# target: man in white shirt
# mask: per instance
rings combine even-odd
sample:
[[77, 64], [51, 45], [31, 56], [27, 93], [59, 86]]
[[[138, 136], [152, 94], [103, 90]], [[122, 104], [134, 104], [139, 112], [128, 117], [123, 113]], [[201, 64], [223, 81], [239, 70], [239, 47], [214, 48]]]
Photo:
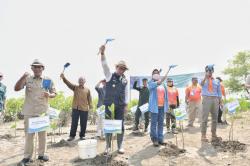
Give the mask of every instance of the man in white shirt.
[[[114, 110], [114, 119], [118, 120], [122, 120], [122, 132], [121, 134], [117, 134], [117, 139], [118, 153], [120, 154], [124, 154], [124, 150], [122, 147], [123, 140], [124, 134], [124, 114], [127, 110], [128, 100], [128, 82], [124, 74], [124, 72], [129, 69], [124, 61], [119, 61], [117, 65], [116, 63], [116, 70], [112, 74], [107, 63], [106, 58], [104, 53], [105, 51], [105, 47], [104, 45], [100, 47], [101, 59], [101, 61], [106, 81], [106, 91], [104, 99], [105, 111], [105, 119], [112, 119], [112, 113], [110, 109], [109, 108], [113, 103], [115, 107]], [[106, 140], [106, 149], [105, 151], [107, 154], [111, 146], [111, 142], [112, 134], [106, 134], [105, 138]]]

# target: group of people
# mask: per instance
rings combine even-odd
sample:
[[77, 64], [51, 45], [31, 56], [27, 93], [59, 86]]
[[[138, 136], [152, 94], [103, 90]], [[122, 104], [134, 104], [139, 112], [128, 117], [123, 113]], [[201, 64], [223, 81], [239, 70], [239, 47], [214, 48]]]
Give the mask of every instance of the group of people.
[[[142, 115], [141, 111], [139, 107], [148, 103], [148, 112], [144, 113], [145, 125], [144, 131], [147, 132], [150, 123], [150, 137], [154, 146], [165, 145], [163, 132], [164, 120], [166, 116], [167, 133], [171, 132], [177, 135], [176, 124], [176, 120], [174, 110], [180, 106], [180, 102], [178, 89], [174, 85], [174, 81], [168, 77], [168, 72], [163, 76], [161, 76], [161, 71], [155, 68], [152, 72], [150, 80], [142, 79], [143, 87], [138, 87], [138, 81], [135, 81], [133, 88], [139, 92], [139, 98], [138, 107], [135, 113], [135, 122], [134, 131], [139, 129], [140, 116]], [[207, 129], [208, 116], [210, 112], [212, 116], [212, 125], [211, 129], [212, 135], [212, 139], [222, 139], [216, 135], [217, 122], [221, 123], [222, 110], [223, 106], [223, 95], [226, 100], [225, 89], [221, 83], [222, 79], [213, 77], [214, 70], [213, 66], [206, 66], [205, 71], [206, 73], [199, 85], [197, 77], [192, 78], [192, 84], [186, 88], [185, 93], [186, 94], [185, 101], [188, 107], [188, 127], [192, 127], [198, 114], [201, 130], [201, 141], [208, 141], [206, 134]], [[25, 138], [24, 157], [21, 163], [24, 165], [31, 161], [33, 150], [34, 133], [28, 133], [28, 120], [33, 117], [38, 117], [47, 112], [49, 107], [48, 100], [56, 96], [56, 90], [53, 81], [48, 77], [43, 75], [45, 65], [38, 60], [34, 60], [30, 67], [34, 74], [25, 73], [17, 82], [15, 86], [15, 91], [19, 91], [25, 88], [25, 99], [22, 112], [24, 116]], [[117, 146], [119, 154], [124, 154], [123, 142], [124, 138], [124, 116], [128, 109], [128, 94], [129, 92], [128, 81], [124, 73], [129, 69], [125, 61], [120, 60], [115, 66], [115, 70], [112, 72], [108, 65], [105, 53], [105, 46], [100, 46], [101, 63], [105, 78], [98, 83], [95, 88], [98, 94], [99, 99], [97, 107], [105, 107], [105, 119], [110, 119], [113, 117], [117, 120], [122, 120], [122, 133], [117, 134]], [[90, 89], [85, 86], [86, 81], [84, 77], [79, 77], [78, 81], [78, 85], [71, 83], [62, 72], [60, 76], [67, 87], [73, 91], [72, 114], [72, 119], [70, 133], [68, 141], [72, 141], [75, 139], [79, 120], [80, 118], [80, 140], [84, 140], [88, 117], [88, 112], [93, 110], [92, 99]], [[38, 132], [39, 141], [38, 160], [48, 161], [49, 157], [45, 155], [46, 147], [46, 131]], [[106, 143], [106, 148], [105, 153], [110, 152], [112, 134], [104, 134], [101, 125], [103, 118], [98, 116], [98, 130], [101, 137], [105, 137]], [[6, 93], [6, 86], [1, 83], [3, 76], [0, 72], [0, 113], [2, 113], [5, 107]], [[51, 84], [47, 90], [42, 87], [42, 83], [45, 79], [50, 80]], [[114, 116], [110, 109], [110, 105], [114, 105]]]
[[[160, 144], [164, 144], [163, 139], [163, 134], [164, 116], [166, 117], [166, 121], [167, 133], [177, 134], [176, 125], [176, 118], [174, 112], [180, 105], [179, 94], [178, 89], [174, 85], [173, 79], [167, 78], [167, 74], [161, 78], [160, 75], [160, 70], [154, 69], [152, 73], [152, 78], [149, 82], [145, 77], [143, 80], [143, 87], [137, 87], [138, 81], [134, 81], [133, 89], [139, 91], [139, 96], [138, 107], [135, 114], [135, 125], [133, 131], [139, 131], [139, 121], [141, 114], [140, 106], [149, 103], [149, 111], [144, 113], [145, 127], [144, 131], [146, 132], [149, 124], [149, 112], [151, 113], [151, 126], [150, 133], [151, 139], [154, 145], [157, 146]], [[205, 70], [206, 74], [204, 79], [199, 83], [198, 78], [193, 76], [192, 80], [192, 84], [186, 87], [185, 92], [185, 102], [187, 106], [188, 118], [188, 123], [187, 127], [194, 127], [194, 122], [197, 116], [198, 117], [198, 121], [201, 125], [202, 138], [200, 139], [203, 141], [208, 141], [206, 137], [206, 133], [208, 117], [210, 111], [212, 115], [212, 139], [218, 138], [216, 134], [216, 127], [217, 123], [227, 124], [226, 120], [224, 115], [224, 121], [222, 121], [222, 114], [225, 115], [224, 110], [223, 104], [223, 100], [226, 100], [225, 89], [222, 83], [222, 79], [218, 76], [215, 80], [213, 77], [214, 70], [213, 66], [206, 66]], [[167, 84], [164, 83], [165, 79], [167, 79]]]

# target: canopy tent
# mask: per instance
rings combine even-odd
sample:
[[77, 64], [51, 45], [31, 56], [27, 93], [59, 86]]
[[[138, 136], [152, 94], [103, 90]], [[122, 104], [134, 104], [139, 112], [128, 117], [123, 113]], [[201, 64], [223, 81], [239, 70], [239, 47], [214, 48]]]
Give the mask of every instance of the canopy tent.
[[[204, 77], [205, 73], [203, 72], [200, 72], [196, 73], [191, 73], [187, 74], [173, 75], [168, 77], [168, 78], [172, 78], [174, 82], [174, 85], [178, 88], [183, 88], [187, 86], [187, 85], [191, 83], [192, 76], [193, 77], [197, 77], [199, 81], [200, 82]], [[130, 89], [133, 89], [134, 82], [137, 81], [138, 81], [137, 87], [138, 86], [142, 86], [142, 79], [147, 78], [149, 81], [151, 78], [151, 76], [130, 76]]]

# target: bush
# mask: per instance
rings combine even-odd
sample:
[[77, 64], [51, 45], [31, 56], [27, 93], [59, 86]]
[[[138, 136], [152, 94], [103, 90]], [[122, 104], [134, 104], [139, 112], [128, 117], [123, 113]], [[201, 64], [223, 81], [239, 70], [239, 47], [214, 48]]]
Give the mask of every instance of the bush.
[[[249, 100], [248, 100], [244, 98], [237, 99], [239, 101], [240, 106], [241, 107], [236, 110], [238, 112], [246, 111], [250, 110], [250, 104]], [[226, 100], [225, 103], [225, 104], [231, 102], [235, 101], [236, 99], [234, 98], [230, 98]]]
[[[50, 107], [54, 108], [61, 111], [59, 116], [60, 120], [60, 125], [63, 126], [67, 125], [69, 121], [71, 116], [72, 104], [73, 97], [72, 96], [66, 97], [64, 96], [63, 92], [58, 92], [56, 97], [52, 99], [49, 100]], [[21, 113], [24, 102], [24, 97], [20, 97], [18, 98], [11, 98], [7, 99], [6, 103], [6, 107], [4, 120], [5, 122], [9, 122], [14, 121], [17, 116], [17, 119], [23, 119], [23, 115]], [[133, 115], [132, 114], [130, 111], [131, 107], [132, 107], [138, 104], [138, 100], [136, 99], [132, 99], [128, 105], [128, 107], [129, 111], [125, 119], [127, 120], [131, 120]], [[89, 111], [89, 118], [92, 119], [95, 115], [96, 117], [96, 110], [98, 99], [93, 99], [93, 109], [90, 113]]]
[[23, 118], [23, 116], [21, 116], [22, 106], [23, 108], [24, 98], [22, 97], [20, 98], [11, 98], [6, 101], [6, 108], [4, 117], [4, 121], [7, 122], [13, 121], [17, 118]]

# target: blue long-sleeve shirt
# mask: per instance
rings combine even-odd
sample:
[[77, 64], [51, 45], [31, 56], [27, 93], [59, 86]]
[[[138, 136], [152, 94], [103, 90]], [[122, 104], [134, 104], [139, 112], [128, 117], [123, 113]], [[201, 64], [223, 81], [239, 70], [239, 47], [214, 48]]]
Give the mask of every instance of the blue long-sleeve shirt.
[[202, 87], [202, 96], [208, 96], [217, 97], [221, 98], [222, 96], [221, 87], [220, 82], [214, 79], [212, 80], [213, 90], [212, 92], [209, 92], [208, 88], [209, 84], [209, 82], [210, 81], [206, 80], [204, 85]]
[[[148, 82], [148, 87], [150, 95], [149, 96], [149, 111], [153, 113], [158, 113], [158, 99], [157, 88], [159, 85], [154, 81], [152, 80]], [[168, 110], [168, 95], [166, 85], [164, 85], [165, 93], [164, 108], [164, 112], [167, 112]]]

